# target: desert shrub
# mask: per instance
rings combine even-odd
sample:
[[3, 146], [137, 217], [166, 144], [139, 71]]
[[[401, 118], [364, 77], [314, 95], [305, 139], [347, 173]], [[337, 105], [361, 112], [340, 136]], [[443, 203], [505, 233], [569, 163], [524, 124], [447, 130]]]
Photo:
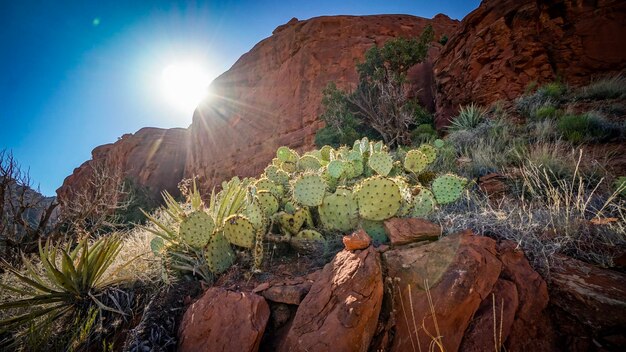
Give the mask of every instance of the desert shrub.
[[515, 103], [517, 111], [523, 116], [529, 118], [533, 118], [536, 111], [549, 106], [556, 107], [567, 98], [568, 87], [558, 82], [554, 82], [541, 86], [533, 92], [531, 91], [535, 88], [527, 88], [526, 93], [520, 97], [516, 99]]
[[439, 43], [443, 46], [447, 43], [449, 39], [447, 35], [446, 36], [445, 34], [440, 37]]
[[[588, 262], [602, 266], [611, 266], [618, 253], [615, 249], [626, 244], [626, 210], [623, 203], [617, 200], [614, 194], [600, 194], [601, 184], [586, 182], [584, 178], [576, 174], [571, 178], [564, 178], [556, 182], [541, 168], [536, 166], [529, 160], [511, 177], [521, 177], [522, 187], [517, 194], [505, 195], [501, 201], [495, 202], [477, 192], [468, 192], [461, 201], [448, 206], [429, 217], [433, 221], [446, 224], [446, 232], [451, 234], [469, 228], [476, 232], [498, 239], [507, 239], [517, 243], [531, 262], [535, 269], [545, 277], [549, 278], [550, 267], [556, 264], [556, 254], [564, 254]], [[591, 220], [606, 224], [599, 226], [592, 225]]]
[[[362, 133], [358, 128], [373, 129], [386, 144], [393, 146], [411, 144], [410, 130], [420, 124], [431, 123], [432, 117], [414, 99], [408, 98], [406, 79], [409, 68], [424, 60], [433, 39], [433, 29], [428, 25], [419, 38], [395, 38], [388, 41], [381, 47], [374, 46], [366, 52], [364, 61], [356, 64], [359, 80], [357, 86], [351, 91], [340, 90], [332, 83], [325, 89], [323, 102], [325, 111], [321, 118], [336, 131], [323, 131], [319, 141], [335, 141], [337, 136], [342, 137], [342, 129], [350, 128]], [[369, 136], [365, 132], [359, 136]], [[332, 145], [341, 144], [337, 142]]]
[[556, 118], [559, 113], [559, 110], [555, 107], [551, 105], [545, 105], [541, 107], [540, 107], [533, 112], [531, 116], [531, 117], [542, 120], [552, 118]]
[[557, 127], [558, 131], [564, 139], [573, 143], [592, 142], [602, 142], [620, 135], [621, 131], [621, 127], [605, 119], [600, 114], [593, 112], [589, 112], [584, 114], [567, 114], [561, 117], [558, 121]]
[[526, 126], [526, 133], [529, 138], [529, 142], [534, 143], [544, 143], [553, 141], [557, 138], [558, 134], [556, 125], [556, 121], [552, 119], [547, 119], [543, 120], [530, 121]]
[[472, 129], [478, 126], [482, 122], [486, 119], [486, 110], [483, 108], [473, 103], [472, 104], [461, 107], [459, 113], [456, 117], [452, 119], [449, 129], [451, 131]]
[[414, 145], [419, 145], [419, 144], [428, 142], [437, 138], [438, 136], [437, 132], [432, 124], [421, 124], [414, 129], [411, 133], [412, 139]]
[[[0, 323], [0, 331], [10, 333], [12, 337], [1, 342], [4, 347], [16, 348], [31, 345], [28, 349], [45, 350], [51, 346], [66, 350], [90, 342], [93, 334], [104, 334], [116, 321], [115, 316], [122, 316], [128, 313], [132, 305], [132, 300], [125, 291], [120, 289], [109, 270], [121, 250], [122, 240], [118, 235], [110, 235], [91, 243], [86, 237], [75, 244], [55, 244], [49, 241], [40, 246], [38, 256], [35, 261], [23, 257], [25, 273], [10, 265], [3, 266], [6, 272], [3, 276], [0, 285], [7, 294], [0, 305], [3, 319]], [[42, 344], [33, 346], [32, 341]]]
[[577, 97], [584, 99], [598, 100], [609, 99], [616, 99], [626, 96], [626, 78], [622, 74], [597, 80], [586, 86], [578, 90]]

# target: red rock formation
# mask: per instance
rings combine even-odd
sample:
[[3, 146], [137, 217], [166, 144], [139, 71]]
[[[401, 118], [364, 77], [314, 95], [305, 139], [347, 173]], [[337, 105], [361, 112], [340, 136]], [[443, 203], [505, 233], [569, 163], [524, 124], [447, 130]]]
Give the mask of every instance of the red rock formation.
[[478, 8], [463, 19], [459, 28], [444, 47], [434, 66], [437, 89], [437, 124], [439, 128], [446, 125], [450, 117], [457, 113], [459, 106], [473, 102], [486, 105], [501, 99], [512, 99], [518, 96], [530, 81], [542, 83], [551, 81], [559, 77], [572, 84], [584, 84], [596, 75], [619, 72], [626, 67], [626, 46], [622, 45], [626, 34], [626, 2], [617, 0], [582, 1], [560, 0], [545, 1], [517, 0], [485, 0]]
[[161, 191], [166, 190], [174, 194], [178, 193], [177, 185], [183, 177], [187, 152], [188, 130], [180, 128], [169, 129], [149, 128], [143, 128], [134, 134], [127, 134], [121, 137], [117, 142], [100, 146], [92, 150], [92, 159], [87, 161], [74, 170], [73, 174], [67, 177], [62, 185], [57, 191], [57, 195], [62, 202], [71, 200], [71, 191], [83, 189], [89, 181], [94, 165], [106, 165], [111, 168], [120, 168], [124, 175], [134, 181], [139, 185], [146, 187], [153, 197], [158, 197]]
[[220, 288], [209, 288], [201, 298], [188, 308], [184, 315], [180, 326], [178, 350], [198, 352], [203, 351], [230, 351], [253, 352], [258, 351], [265, 328], [270, 315], [269, 307], [264, 298], [252, 293], [231, 292]]
[[318, 278], [305, 298], [300, 304], [292, 324], [278, 351], [367, 351], [377, 325], [383, 294], [383, 282], [380, 255], [370, 246], [367, 250], [357, 252], [343, 251], [338, 253], [333, 261], [325, 266]]
[[[318, 119], [321, 109], [322, 89], [331, 81], [337, 82], [340, 87], [346, 87], [357, 82], [355, 62], [361, 60], [366, 50], [375, 45], [381, 45], [390, 38], [402, 36], [418, 36], [429, 23], [434, 27], [436, 39], [443, 34], [451, 35], [458, 23], [443, 15], [436, 16], [432, 20], [406, 15], [381, 15], [377, 16], [343, 16], [319, 17], [304, 21], [291, 20], [288, 24], [279, 26], [272, 36], [262, 41], [237, 61], [232, 68], [214, 81], [211, 87], [216, 96], [199, 106], [195, 113], [190, 130], [192, 139], [191, 151], [187, 160], [186, 176], [199, 175], [204, 179], [204, 186], [211, 186], [235, 175], [250, 176], [260, 173], [272, 158], [277, 147], [284, 145], [301, 150], [312, 147], [315, 133], [323, 124]], [[420, 68], [412, 70], [412, 77], [424, 84], [416, 84], [416, 89], [430, 94], [432, 81], [427, 77], [420, 81]], [[423, 69], [422, 74], [428, 76], [431, 70]], [[436, 49], [430, 53], [436, 55]]]

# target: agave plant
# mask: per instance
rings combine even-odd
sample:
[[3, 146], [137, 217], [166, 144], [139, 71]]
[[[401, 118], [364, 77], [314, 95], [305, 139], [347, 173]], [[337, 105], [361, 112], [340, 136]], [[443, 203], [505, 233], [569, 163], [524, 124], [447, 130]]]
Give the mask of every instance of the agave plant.
[[0, 310], [20, 309], [26, 312], [19, 315], [0, 321], [0, 332], [14, 331], [24, 325], [39, 323], [43, 327], [49, 327], [60, 319], [74, 320], [95, 308], [99, 311], [105, 310], [123, 314], [123, 312], [107, 306], [98, 298], [105, 289], [114, 282], [103, 276], [120, 251], [122, 242], [119, 236], [113, 235], [98, 240], [92, 243], [86, 238], [80, 241], [72, 249], [71, 244], [55, 244], [49, 240], [43, 245], [39, 243], [39, 258], [43, 268], [38, 271], [34, 262], [23, 256], [23, 263], [26, 271], [22, 272], [5, 262], [3, 267], [16, 277], [22, 285], [15, 287], [0, 283], [1, 288], [17, 293], [23, 298], [7, 302], [0, 303]]
[[448, 129], [451, 131], [460, 130], [466, 130], [474, 128], [484, 121], [486, 117], [486, 110], [478, 105], [472, 103], [472, 104], [462, 107], [459, 112], [459, 115], [452, 120], [450, 125]]

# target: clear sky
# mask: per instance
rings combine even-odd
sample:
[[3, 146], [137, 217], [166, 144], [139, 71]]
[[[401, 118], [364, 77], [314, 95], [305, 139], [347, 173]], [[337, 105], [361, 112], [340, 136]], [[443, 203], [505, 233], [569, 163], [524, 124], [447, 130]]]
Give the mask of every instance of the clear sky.
[[295, 17], [303, 19], [324, 15], [409, 14], [430, 18], [441, 12], [459, 20], [479, 5], [477, 0], [316, 0], [278, 1], [192, 1], [186, 2], [151, 0], [142, 1], [48, 0], [0, 0], [0, 149], [11, 149], [23, 166], [30, 168], [31, 177], [45, 195], [52, 195], [74, 168], [91, 157], [91, 150], [98, 145], [114, 142], [122, 134], [134, 132], [143, 127], [187, 127], [191, 122], [193, 108], [179, 106], [168, 100], [162, 88], [164, 69], [170, 65], [193, 62], [202, 66], [207, 83], [230, 67], [241, 56], [280, 25]]

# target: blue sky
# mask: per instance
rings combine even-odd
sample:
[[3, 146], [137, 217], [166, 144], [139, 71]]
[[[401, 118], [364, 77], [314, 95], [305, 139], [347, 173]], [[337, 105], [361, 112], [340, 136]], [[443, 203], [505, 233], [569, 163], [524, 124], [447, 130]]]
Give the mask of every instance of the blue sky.
[[459, 20], [479, 5], [479, 0], [436, 1], [414, 0], [399, 0], [236, 1], [177, 2], [173, 1], [130, 1], [0, 0], [0, 149], [11, 149], [23, 166], [30, 169], [31, 177], [45, 195], [52, 195], [74, 168], [90, 158], [92, 149], [99, 145], [113, 142], [120, 136], [147, 126], [167, 128], [188, 126], [191, 122], [191, 113], [166, 103], [158, 87], [162, 71], [167, 65], [186, 60], [200, 62], [214, 77], [225, 71], [241, 56], [280, 25], [295, 17], [303, 19], [324, 15], [348, 14], [353, 15], [400, 13], [430, 18], [441, 12]]

